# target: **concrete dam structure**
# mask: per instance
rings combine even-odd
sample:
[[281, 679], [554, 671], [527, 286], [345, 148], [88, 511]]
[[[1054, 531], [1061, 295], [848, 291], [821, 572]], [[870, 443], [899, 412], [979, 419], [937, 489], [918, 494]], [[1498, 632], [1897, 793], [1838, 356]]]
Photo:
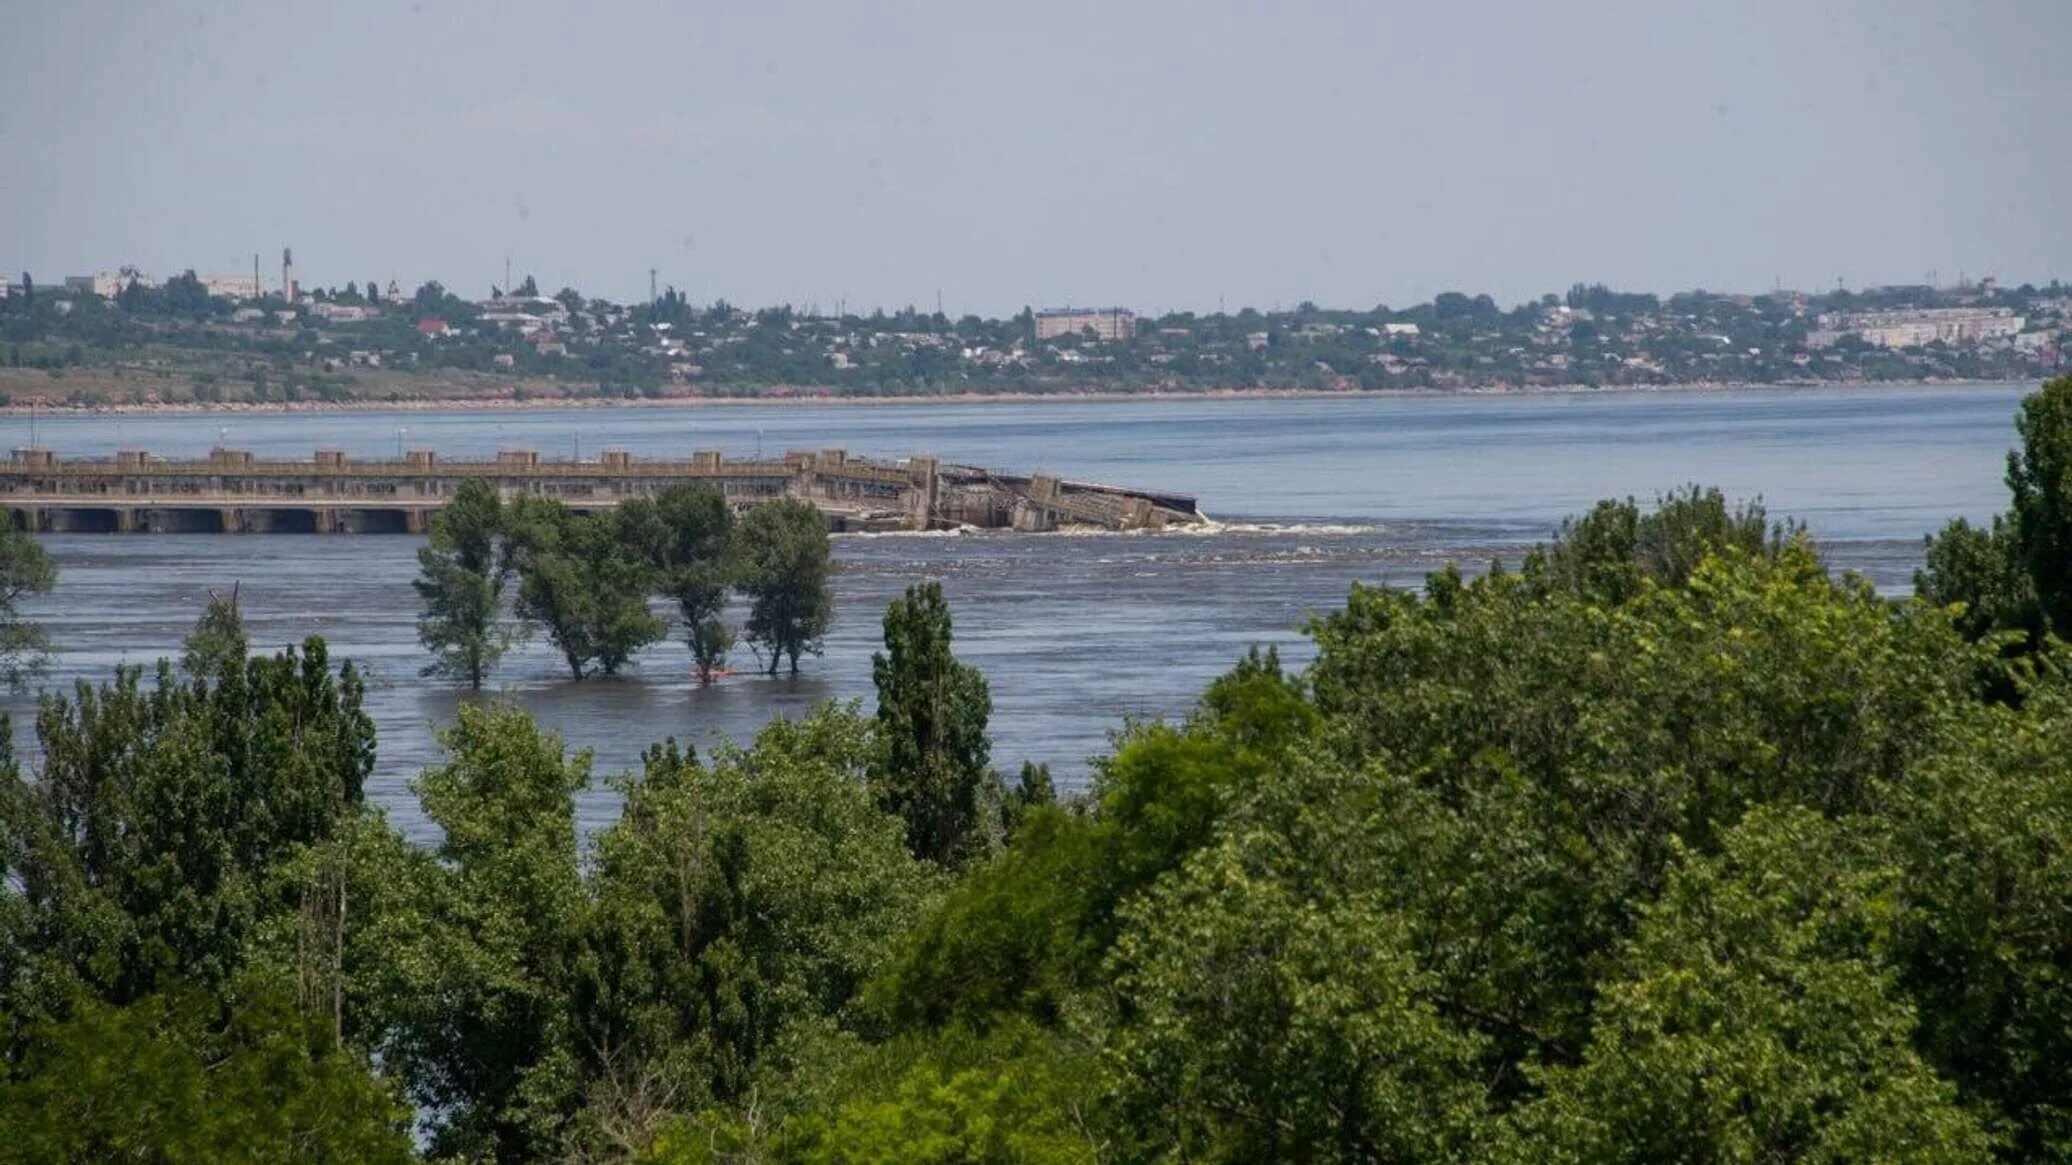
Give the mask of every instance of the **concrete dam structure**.
[[311, 460], [263, 460], [244, 450], [217, 447], [204, 459], [164, 459], [140, 450], [119, 451], [113, 458], [63, 459], [47, 448], [22, 448], [0, 465], [0, 502], [16, 527], [42, 533], [426, 533], [431, 519], [466, 479], [488, 479], [507, 496], [528, 493], [554, 498], [579, 511], [600, 510], [683, 483], [704, 483], [719, 489], [737, 509], [784, 496], [812, 503], [836, 532], [976, 528], [1040, 532], [1063, 528], [1146, 530], [1203, 521], [1191, 496], [1077, 482], [1046, 474], [1023, 476], [949, 464], [925, 455], [893, 461], [852, 457], [841, 449], [789, 452], [779, 459], [734, 460], [716, 451], [697, 451], [686, 460], [643, 460], [624, 450], [607, 450], [594, 460], [544, 460], [533, 450], [503, 450], [492, 460], [446, 460], [429, 450], [410, 450], [400, 459], [355, 459], [338, 450], [317, 450]]

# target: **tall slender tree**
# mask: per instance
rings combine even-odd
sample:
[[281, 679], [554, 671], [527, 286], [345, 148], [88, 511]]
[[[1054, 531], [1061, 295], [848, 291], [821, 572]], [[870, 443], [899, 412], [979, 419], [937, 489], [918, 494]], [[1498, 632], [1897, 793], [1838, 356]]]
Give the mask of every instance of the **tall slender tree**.
[[956, 660], [951, 651], [952, 619], [939, 582], [911, 585], [903, 597], [891, 604], [884, 619], [884, 651], [873, 656], [873, 676], [878, 696], [876, 750], [870, 776], [883, 806], [906, 822], [909, 849], [915, 856], [951, 867], [977, 849], [990, 769], [990, 747], [986, 732], [991, 706], [987, 681], [977, 669]]

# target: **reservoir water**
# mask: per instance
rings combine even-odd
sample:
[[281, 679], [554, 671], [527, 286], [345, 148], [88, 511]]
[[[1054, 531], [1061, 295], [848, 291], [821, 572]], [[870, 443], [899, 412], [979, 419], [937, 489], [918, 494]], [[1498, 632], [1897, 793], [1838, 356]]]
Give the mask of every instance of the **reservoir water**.
[[[871, 695], [870, 660], [885, 605], [913, 580], [940, 579], [955, 608], [957, 654], [985, 670], [994, 692], [994, 761], [1005, 770], [1040, 759], [1073, 784], [1127, 717], [1184, 716], [1202, 686], [1252, 644], [1273, 644], [1298, 663], [1308, 655], [1298, 627], [1309, 614], [1338, 606], [1354, 581], [1410, 586], [1447, 560], [1474, 569], [1545, 538], [1558, 521], [1604, 496], [1650, 496], [1689, 481], [1711, 484], [1807, 522], [1832, 564], [1904, 592], [1927, 534], [1955, 515], [1980, 520], [2006, 505], [2002, 476], [2017, 402], [2033, 385], [1512, 396], [1043, 403], [862, 407], [791, 405], [712, 408], [42, 417], [34, 437], [63, 456], [104, 455], [122, 447], [190, 457], [218, 444], [301, 458], [319, 446], [383, 458], [404, 444], [454, 455], [523, 446], [557, 458], [617, 447], [651, 455], [717, 447], [735, 455], [837, 445], [880, 457], [933, 452], [951, 461], [1194, 493], [1222, 527], [1211, 533], [1084, 535], [862, 535], [837, 538], [837, 614], [825, 651], [799, 679], [742, 677], [698, 688], [681, 644], [657, 644], [622, 678], [569, 683], [552, 651], [537, 641], [508, 658], [495, 676], [500, 690], [595, 756], [599, 777], [636, 765], [643, 746], [670, 734], [704, 745], [717, 735], [746, 740], [769, 716]], [[77, 535], [46, 538], [61, 570], [58, 590], [31, 607], [56, 641], [51, 687], [173, 653], [210, 591], [238, 584], [255, 646], [271, 648], [317, 633], [370, 674], [368, 705], [380, 731], [380, 766], [370, 792], [405, 829], [426, 833], [406, 782], [438, 756], [433, 727], [450, 719], [462, 693], [417, 675], [424, 657], [414, 638], [416, 537]], [[600, 787], [580, 807], [586, 824], [608, 820], [616, 805]], [[33, 694], [1, 702], [26, 738]], [[11, 416], [0, 423], [8, 447], [28, 442], [30, 421]]]

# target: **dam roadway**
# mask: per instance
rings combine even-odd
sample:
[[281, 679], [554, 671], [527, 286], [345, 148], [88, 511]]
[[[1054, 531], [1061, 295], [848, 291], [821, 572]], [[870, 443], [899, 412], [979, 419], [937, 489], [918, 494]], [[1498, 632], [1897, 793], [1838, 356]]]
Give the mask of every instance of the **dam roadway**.
[[730, 460], [717, 451], [696, 451], [688, 459], [639, 459], [625, 450], [607, 450], [594, 460], [542, 460], [535, 450], [504, 449], [492, 460], [446, 460], [430, 450], [409, 450], [400, 459], [355, 459], [338, 450], [317, 450], [310, 460], [258, 460], [250, 451], [216, 447], [206, 458], [164, 459], [142, 450], [120, 450], [113, 458], [65, 459], [49, 448], [17, 448], [0, 467], [0, 503], [16, 527], [43, 533], [422, 533], [464, 480], [487, 479], [506, 495], [531, 494], [552, 498], [580, 511], [605, 509], [682, 484], [703, 483], [718, 489], [737, 509], [784, 497], [815, 504], [835, 532], [983, 528], [1039, 532], [1063, 528], [1139, 530], [1202, 522], [1192, 496], [1071, 481], [1052, 474], [1019, 475], [947, 463], [928, 455], [889, 460], [854, 457], [839, 449], [792, 451], [777, 459]]

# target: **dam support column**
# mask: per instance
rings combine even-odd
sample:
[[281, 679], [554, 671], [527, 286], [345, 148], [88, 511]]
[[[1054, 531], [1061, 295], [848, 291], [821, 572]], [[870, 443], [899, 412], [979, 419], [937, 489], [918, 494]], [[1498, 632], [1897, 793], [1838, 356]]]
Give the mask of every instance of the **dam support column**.
[[426, 535], [429, 530], [430, 511], [418, 507], [405, 511], [405, 532], [414, 535]]
[[906, 495], [908, 527], [917, 531], [926, 531], [932, 527], [939, 500], [939, 460], [931, 456], [914, 456], [909, 458], [907, 464], [911, 483]]
[[115, 528], [117, 532], [126, 534], [138, 532], [140, 526], [137, 511], [131, 507], [118, 507], [115, 511]]

